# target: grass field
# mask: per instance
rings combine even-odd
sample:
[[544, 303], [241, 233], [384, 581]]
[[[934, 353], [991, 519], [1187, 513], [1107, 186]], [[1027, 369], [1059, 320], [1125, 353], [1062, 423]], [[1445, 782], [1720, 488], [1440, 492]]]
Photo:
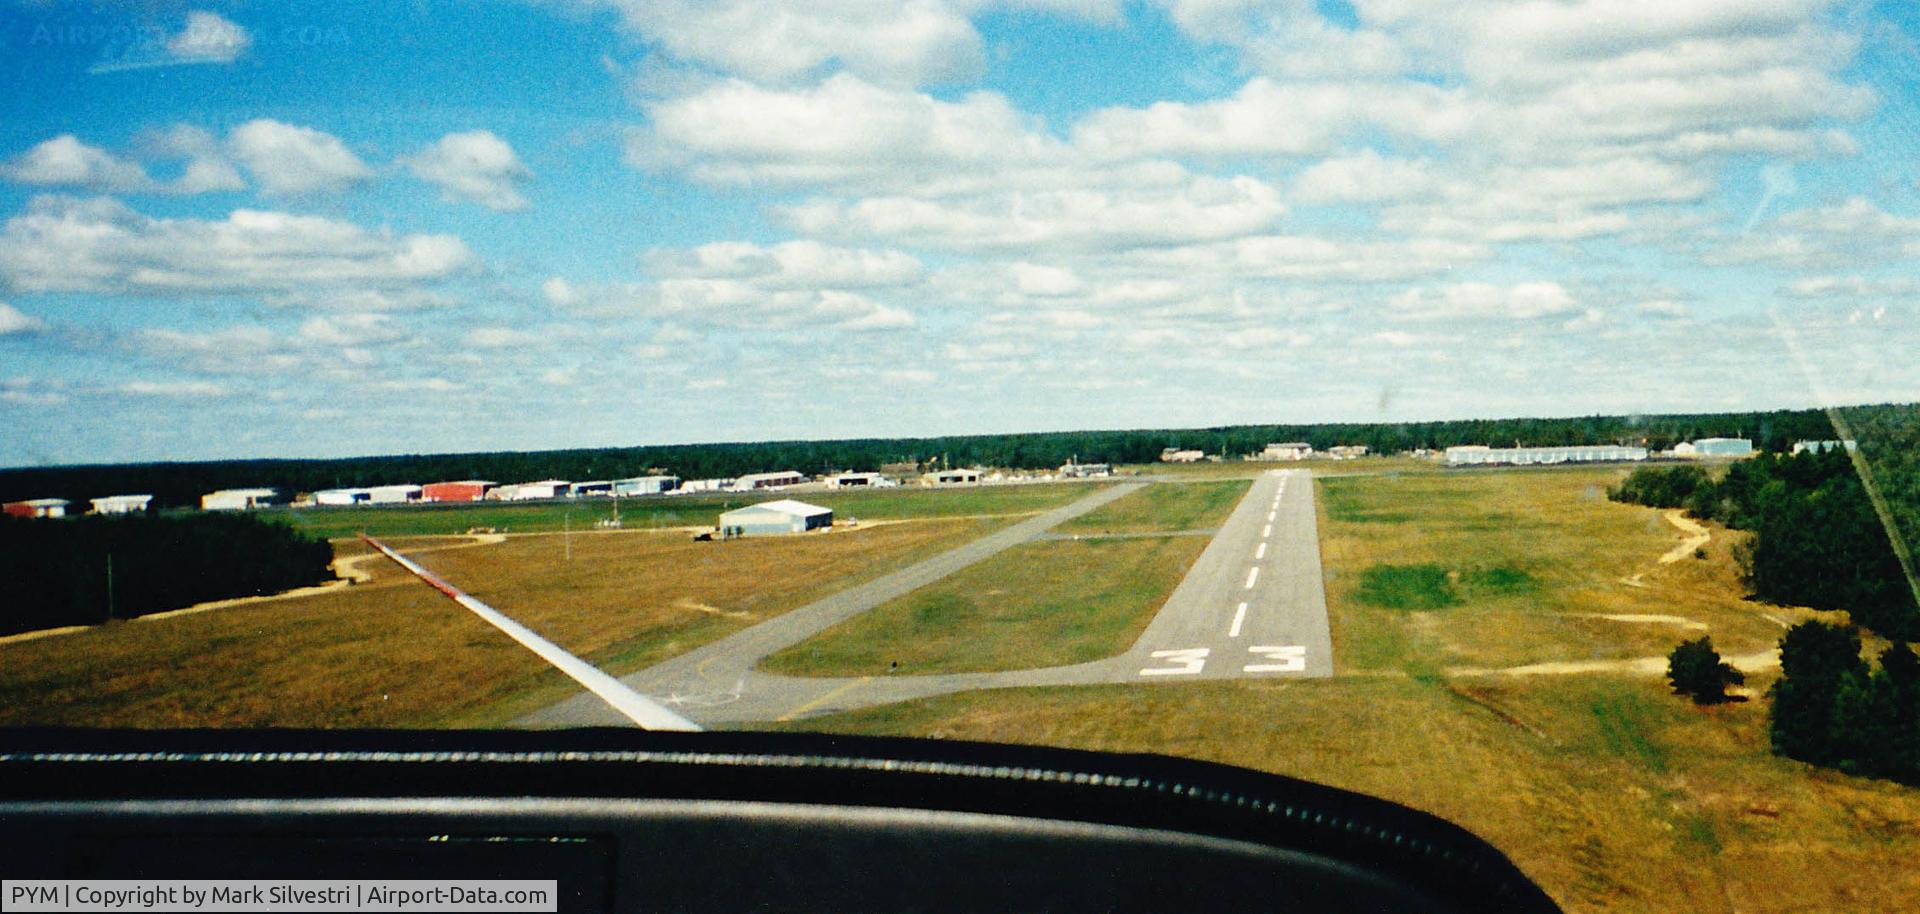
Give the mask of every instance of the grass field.
[[934, 584], [891, 601], [766, 659], [761, 668], [791, 675], [866, 675], [889, 672], [895, 662], [900, 674], [1010, 670], [1089, 661], [1121, 653], [1131, 645], [1208, 542], [1204, 537], [1152, 537], [1135, 539], [1048, 540], [1019, 546]]
[[[1035, 513], [1063, 505], [1095, 490], [1092, 483], [1058, 483], [986, 486], [961, 489], [905, 487], [888, 489], [712, 495], [658, 496], [619, 499], [617, 505], [623, 528], [712, 527], [719, 513], [748, 504], [789, 497], [835, 509], [837, 518], [869, 520], [998, 515]], [[597, 498], [554, 502], [408, 505], [384, 507], [283, 509], [259, 513], [261, 518], [287, 523], [321, 538], [349, 537], [363, 531], [379, 537], [463, 533], [474, 528], [521, 532], [586, 531], [612, 516], [615, 500]]]
[[1250, 483], [1243, 481], [1216, 481], [1149, 485], [1087, 514], [1059, 525], [1056, 530], [1069, 533], [1133, 532], [1172, 531], [1218, 528], [1249, 489]]
[[[368, 561], [372, 581], [318, 596], [259, 603], [161, 620], [128, 622], [68, 635], [0, 645], [0, 725], [296, 727], [495, 725], [577, 691], [574, 685], [508, 638], [386, 561]], [[515, 536], [497, 545], [450, 549], [447, 539], [423, 540], [419, 561], [568, 649], [615, 673], [631, 671], [984, 534], [1011, 520], [954, 519], [800, 537], [699, 544], [677, 535], [632, 532]], [[362, 554], [365, 547], [349, 541], [338, 545], [341, 556]]]
[[[1338, 674], [1330, 680], [1027, 689], [964, 694], [795, 722], [791, 728], [1018, 742], [1181, 755], [1259, 768], [1388, 797], [1458, 821], [1502, 848], [1571, 912], [1812, 912], [1910, 909], [1920, 894], [1920, 791], [1820, 770], [1772, 756], [1767, 749], [1764, 699], [1702, 708], [1670, 695], [1658, 677], [1606, 672], [1571, 675], [1492, 675], [1463, 669], [1663, 654], [1704, 627], [1727, 655], [1770, 649], [1782, 630], [1768, 615], [1792, 622], [1804, 611], [1744, 603], [1729, 550], [1739, 537], [1716, 527], [1703, 559], [1656, 563], [1683, 536], [1654, 510], [1606, 502], [1602, 492], [1623, 470], [1586, 469], [1415, 474], [1324, 480], [1317, 484]], [[1759, 673], [1747, 684], [1763, 694], [1774, 674]]]

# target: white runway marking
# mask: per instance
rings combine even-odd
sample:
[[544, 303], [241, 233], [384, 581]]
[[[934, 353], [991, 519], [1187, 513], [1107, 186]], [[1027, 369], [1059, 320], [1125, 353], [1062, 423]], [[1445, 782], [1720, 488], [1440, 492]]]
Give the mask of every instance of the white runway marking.
[[1259, 569], [1257, 566], [1249, 569], [1249, 573], [1245, 585], [1245, 589], [1253, 589], [1259, 573]]
[[1271, 537], [1272, 525], [1269, 523], [1263, 527], [1262, 536], [1263, 539]]
[[1183, 675], [1200, 673], [1210, 652], [1209, 648], [1190, 648], [1186, 649], [1163, 650], [1151, 652], [1150, 656], [1155, 659], [1162, 659], [1178, 665], [1171, 667], [1144, 668], [1139, 671], [1140, 676], [1165, 675]]
[[1275, 511], [1270, 511], [1266, 518], [1267, 522], [1271, 523], [1275, 519], [1277, 512]]
[[1243, 667], [1243, 671], [1248, 673], [1265, 672], [1297, 672], [1305, 670], [1306, 647], [1297, 645], [1287, 646], [1254, 646], [1249, 648], [1249, 652], [1279, 662], [1248, 664]]
[[365, 543], [531, 651], [598, 697], [641, 728], [653, 730], [700, 731], [700, 726], [633, 690], [621, 682], [490, 606], [467, 594], [417, 563], [363, 533], [359, 536]]
[[1266, 553], [1268, 544], [1263, 541], [1258, 546], [1255, 555], [1255, 559], [1258, 560], [1263, 559]]
[[1229, 636], [1236, 638], [1240, 636], [1244, 620], [1247, 612], [1248, 606], [1247, 602], [1240, 602], [1238, 606], [1230, 627]]

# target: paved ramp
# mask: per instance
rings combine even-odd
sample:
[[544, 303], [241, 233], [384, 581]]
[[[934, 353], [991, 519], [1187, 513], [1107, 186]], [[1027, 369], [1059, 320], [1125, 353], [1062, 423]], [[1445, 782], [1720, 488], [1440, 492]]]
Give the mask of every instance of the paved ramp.
[[[627, 685], [703, 724], [735, 724], [786, 719], [975, 689], [1121, 682], [1144, 683], [1225, 678], [1332, 675], [1331, 645], [1321, 572], [1310, 474], [1304, 471], [1273, 471], [1260, 476], [1131, 649], [1116, 657], [1080, 664], [1015, 671], [940, 675], [825, 678], [775, 676], [753, 669], [766, 656], [812, 637], [836, 624], [1021, 543], [1042, 538], [1054, 526], [1137, 490], [1142, 484], [1118, 485], [889, 575], [793, 611], [622, 679]], [[593, 696], [581, 695], [517, 721], [526, 726], [621, 725]]]

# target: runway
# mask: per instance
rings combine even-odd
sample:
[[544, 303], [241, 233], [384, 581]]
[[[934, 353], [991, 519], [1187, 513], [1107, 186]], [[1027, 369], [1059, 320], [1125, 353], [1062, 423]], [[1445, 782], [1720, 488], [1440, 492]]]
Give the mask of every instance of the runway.
[[[627, 686], [706, 726], [729, 726], [790, 719], [975, 689], [1101, 683], [1151, 683], [1247, 677], [1322, 677], [1332, 675], [1332, 650], [1320, 563], [1311, 476], [1307, 471], [1275, 471], [1260, 475], [1132, 647], [1122, 655], [1088, 663], [1013, 671], [940, 675], [827, 678], [775, 676], [753, 669], [764, 657], [805, 640], [843, 621], [1016, 545], [1049, 536], [1052, 527], [1139, 489], [1144, 483], [1117, 485], [917, 564], [798, 609], [621, 679]], [[619, 726], [627, 722], [592, 695], [581, 694], [516, 721], [524, 727]]]

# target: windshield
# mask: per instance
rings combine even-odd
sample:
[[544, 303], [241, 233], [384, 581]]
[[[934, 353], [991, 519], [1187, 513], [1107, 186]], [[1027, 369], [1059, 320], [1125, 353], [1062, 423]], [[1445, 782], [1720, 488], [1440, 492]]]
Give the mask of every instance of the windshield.
[[246, 4], [8, 2], [0, 28], [0, 537], [0, 725], [111, 727], [547, 727], [595, 724], [888, 734], [1174, 754], [1264, 769], [1382, 796], [1450, 818], [1492, 841], [1571, 911], [1884, 910], [1911, 903], [1920, 831], [1920, 588], [1910, 547], [1920, 541], [1919, 20], [1907, 2], [1496, 0], [1012, 0]]

